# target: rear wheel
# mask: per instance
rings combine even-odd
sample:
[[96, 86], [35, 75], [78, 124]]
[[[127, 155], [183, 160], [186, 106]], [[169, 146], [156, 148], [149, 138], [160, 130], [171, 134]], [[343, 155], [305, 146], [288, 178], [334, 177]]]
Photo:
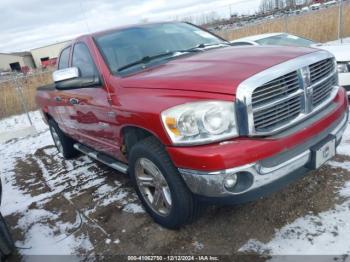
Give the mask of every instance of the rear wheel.
[[157, 223], [167, 228], [174, 229], [178, 228], [195, 220], [200, 214], [202, 204], [197, 201], [189, 190], [175, 167], [172, 163], [167, 153], [158, 140], [153, 137], [149, 137], [135, 144], [130, 152], [129, 165], [130, 176], [135, 186], [138, 195], [146, 210]]
[[75, 141], [63, 133], [56, 122], [52, 119], [51, 118], [48, 122], [52, 138], [58, 150], [66, 160], [74, 157], [78, 155], [78, 151], [73, 147]]

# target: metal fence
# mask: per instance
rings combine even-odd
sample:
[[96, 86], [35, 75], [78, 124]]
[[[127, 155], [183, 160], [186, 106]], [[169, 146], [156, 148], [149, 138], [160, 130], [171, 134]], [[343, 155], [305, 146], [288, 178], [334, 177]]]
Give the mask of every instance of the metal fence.
[[[350, 36], [350, 22], [349, 18], [350, 14], [350, 0], [338, 2], [336, 5], [330, 6], [323, 6], [318, 10], [311, 10], [302, 12], [294, 10], [294, 11], [281, 10], [272, 12], [268, 15], [259, 14], [255, 14], [255, 10], [251, 10], [250, 15], [237, 15], [237, 3], [241, 5], [241, 1], [228, 5], [215, 7], [209, 10], [199, 10], [195, 13], [188, 13], [175, 17], [176, 20], [182, 20], [192, 22], [201, 25], [206, 25], [207, 28], [216, 32], [222, 32], [228, 30], [234, 30], [243, 31], [247, 28], [264, 24], [270, 24], [273, 22], [278, 21], [279, 25], [274, 27], [272, 26], [270, 29], [266, 28], [261, 32], [257, 31], [257, 34], [268, 32], [277, 32], [275, 30], [286, 32], [295, 33], [302, 31], [302, 35], [317, 41], [327, 41], [339, 39]], [[324, 28], [330, 28], [326, 24], [331, 24], [332, 28], [332, 32], [321, 32], [321, 30], [316, 30], [319, 32], [320, 36], [315, 36], [315, 34], [311, 34], [313, 27], [302, 21], [306, 17], [311, 17], [310, 21], [307, 22], [312, 24], [312, 17], [314, 17], [315, 21], [320, 17], [322, 17], [322, 22], [321, 27], [325, 24]], [[307, 27], [304, 30], [295, 30], [296, 26]], [[310, 27], [310, 33], [306, 34], [305, 31]], [[321, 35], [325, 35], [327, 34], [331, 37], [322, 37]], [[300, 22], [296, 24], [295, 20], [299, 20]]]
[[277, 18], [256, 20], [242, 26], [238, 26], [234, 24], [224, 24], [213, 29], [217, 33], [227, 39], [231, 40], [252, 35], [259, 34], [277, 32], [286, 32], [302, 36], [318, 42], [327, 42], [350, 36], [350, 2], [348, 1], [341, 5], [303, 13], [296, 15], [285, 15]]
[[6, 75], [6, 77], [0, 78], [0, 119], [14, 115], [21, 114], [38, 109], [35, 99], [36, 90], [39, 86], [46, 85], [52, 83], [52, 71], [40, 71], [38, 70], [26, 75], [16, 74]]

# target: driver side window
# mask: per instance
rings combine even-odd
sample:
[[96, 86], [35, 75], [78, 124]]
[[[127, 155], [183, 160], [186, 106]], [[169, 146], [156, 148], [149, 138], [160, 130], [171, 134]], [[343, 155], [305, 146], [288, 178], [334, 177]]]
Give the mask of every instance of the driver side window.
[[83, 43], [76, 43], [73, 50], [72, 62], [72, 66], [78, 68], [80, 72], [80, 76], [83, 77], [92, 77], [97, 75], [97, 70], [90, 53], [88, 47]]

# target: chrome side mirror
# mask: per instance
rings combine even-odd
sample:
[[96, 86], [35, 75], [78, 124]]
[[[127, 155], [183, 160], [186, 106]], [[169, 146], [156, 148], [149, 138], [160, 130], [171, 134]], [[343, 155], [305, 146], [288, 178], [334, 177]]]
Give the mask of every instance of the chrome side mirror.
[[69, 67], [71, 68], [67, 68], [54, 71], [52, 77], [53, 75], [53, 80], [55, 83], [63, 81], [68, 80], [74, 79], [79, 77], [79, 69], [76, 67]]

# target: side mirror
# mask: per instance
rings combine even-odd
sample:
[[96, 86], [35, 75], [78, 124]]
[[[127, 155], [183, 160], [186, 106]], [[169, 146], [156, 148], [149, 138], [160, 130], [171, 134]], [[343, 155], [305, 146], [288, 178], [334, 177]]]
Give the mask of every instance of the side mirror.
[[72, 79], [80, 77], [79, 76], [79, 69], [75, 67], [70, 67], [72, 68], [67, 68], [54, 71], [53, 74], [53, 80], [55, 83], [63, 81]]
[[99, 77], [99, 76], [84, 77], [80, 77], [79, 70], [79, 69], [75, 67], [70, 67], [72, 68], [61, 69], [63, 70], [58, 70], [53, 73], [53, 81], [54, 79], [56, 89], [61, 90], [66, 90], [84, 88], [92, 87], [101, 85], [101, 81]]

